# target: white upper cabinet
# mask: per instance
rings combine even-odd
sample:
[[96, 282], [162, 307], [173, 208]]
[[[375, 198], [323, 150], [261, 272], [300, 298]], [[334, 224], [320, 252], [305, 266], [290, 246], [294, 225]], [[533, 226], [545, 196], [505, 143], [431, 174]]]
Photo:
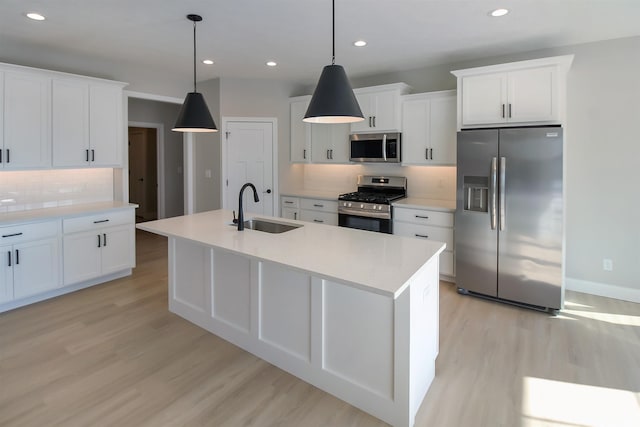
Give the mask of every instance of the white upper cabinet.
[[456, 91], [442, 91], [402, 96], [402, 163], [409, 165], [456, 165]]
[[401, 130], [401, 96], [409, 92], [410, 87], [402, 82], [394, 84], [370, 87], [355, 89], [354, 92], [365, 119], [364, 121], [352, 123], [350, 128], [352, 133], [385, 132], [396, 132]]
[[303, 96], [290, 99], [290, 162], [295, 163], [308, 163], [311, 158], [311, 127], [310, 123], [302, 122], [312, 96]]
[[118, 84], [111, 85], [79, 79], [53, 79], [53, 120], [53, 167], [117, 167], [122, 165], [122, 138], [123, 132], [122, 99], [122, 86]]
[[90, 161], [89, 150], [89, 85], [83, 81], [53, 79], [52, 96], [53, 119], [52, 128], [53, 150], [53, 166], [61, 167], [82, 166], [88, 166]]
[[123, 93], [124, 83], [0, 63], [0, 169], [45, 169], [53, 167], [123, 167], [124, 139]]
[[4, 75], [3, 106], [3, 137], [1, 165], [5, 169], [24, 169], [47, 168], [51, 166], [51, 147], [50, 105], [51, 79], [38, 73], [6, 71]]
[[349, 163], [350, 139], [349, 141], [350, 129], [350, 124], [325, 124], [313, 123], [311, 126], [311, 137], [312, 159], [313, 163]]
[[124, 121], [122, 109], [123, 98], [122, 85], [117, 85], [97, 83], [89, 85], [89, 135], [92, 166], [106, 166], [121, 167], [123, 160], [123, 145]]
[[563, 56], [460, 70], [451, 72], [458, 78], [458, 128], [503, 125], [511, 126], [524, 125], [562, 124], [565, 116], [566, 96], [566, 76], [574, 55]]

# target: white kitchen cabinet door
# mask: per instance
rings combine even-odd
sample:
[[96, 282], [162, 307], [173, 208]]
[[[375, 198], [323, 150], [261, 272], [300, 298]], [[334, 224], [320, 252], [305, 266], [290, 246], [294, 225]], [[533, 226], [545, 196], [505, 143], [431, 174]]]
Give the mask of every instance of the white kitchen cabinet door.
[[103, 238], [101, 252], [102, 257], [101, 262], [101, 272], [103, 275], [134, 267], [134, 245], [135, 231], [131, 225], [125, 226], [107, 228], [102, 230], [102, 234]]
[[506, 122], [507, 92], [507, 73], [495, 73], [466, 77], [462, 77], [462, 125], [466, 126], [471, 125], [477, 125]]
[[455, 91], [452, 91], [449, 95], [441, 97], [435, 97], [431, 99], [429, 119], [429, 142], [430, 140], [429, 164], [436, 165], [456, 165], [457, 140], [456, 117], [457, 100]]
[[90, 165], [89, 128], [89, 85], [84, 81], [62, 80], [54, 79], [52, 90], [52, 133], [53, 167], [85, 167]]
[[23, 243], [14, 245], [14, 263], [13, 267], [14, 283], [14, 299], [18, 299], [34, 295], [57, 288], [61, 286], [60, 273], [60, 242], [58, 238], [50, 238], [41, 240]]
[[311, 96], [307, 96], [290, 99], [290, 162], [295, 163], [308, 163], [311, 158], [311, 124], [303, 121]]
[[51, 126], [50, 115], [51, 107], [50, 103], [51, 79], [36, 73], [26, 73], [6, 72], [4, 79], [4, 139], [4, 151], [2, 157], [2, 164], [5, 169], [24, 169], [47, 168], [51, 166]]
[[311, 133], [312, 163], [349, 163], [349, 140], [350, 124], [317, 124], [311, 124]]
[[430, 132], [430, 125], [429, 121], [431, 101], [426, 97], [414, 98], [403, 101], [402, 110], [402, 163], [409, 164], [425, 165], [429, 164]]
[[443, 91], [422, 94], [410, 95], [403, 97], [402, 108], [402, 163], [409, 165], [456, 165], [456, 91]]
[[91, 83], [89, 91], [89, 117], [90, 129], [89, 133], [91, 166], [108, 167], [121, 167], [123, 160], [123, 146], [122, 142], [124, 117], [122, 112], [123, 94], [121, 86], [102, 84], [95, 84]]
[[12, 245], [0, 246], [0, 304], [9, 301], [13, 300], [13, 260]]
[[396, 91], [384, 91], [380, 92], [373, 92], [356, 94], [356, 98], [362, 111], [365, 120], [351, 124], [351, 133], [366, 132], [373, 132], [396, 131], [400, 130], [399, 116], [399, 93]]
[[287, 207], [282, 207], [281, 210], [281, 217], [283, 218], [295, 220], [301, 219], [299, 217], [299, 209], [295, 208]]
[[541, 67], [516, 71], [508, 73], [508, 93], [507, 118], [509, 122], [546, 122], [558, 120], [559, 114], [557, 90], [557, 67]]
[[69, 285], [91, 279], [101, 275], [101, 244], [99, 230], [95, 231], [65, 235], [63, 241], [64, 279], [64, 285]]

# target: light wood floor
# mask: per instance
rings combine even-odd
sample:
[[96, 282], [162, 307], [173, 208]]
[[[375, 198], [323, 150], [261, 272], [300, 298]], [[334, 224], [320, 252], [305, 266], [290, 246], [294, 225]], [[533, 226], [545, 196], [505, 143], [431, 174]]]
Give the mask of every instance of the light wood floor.
[[[172, 314], [167, 311], [166, 239], [138, 231], [137, 264], [133, 276], [26, 307], [0, 314], [0, 426], [383, 426], [382, 422], [309, 385]], [[615, 300], [567, 292], [567, 310], [557, 317], [459, 295], [451, 284], [441, 282], [440, 350], [435, 380], [417, 416], [416, 426], [528, 426], [640, 425], [640, 380], [640, 305]], [[616, 421], [612, 408], [625, 415]], [[599, 417], [604, 417], [605, 424], [595, 424]], [[616, 405], [606, 401], [612, 396]]]

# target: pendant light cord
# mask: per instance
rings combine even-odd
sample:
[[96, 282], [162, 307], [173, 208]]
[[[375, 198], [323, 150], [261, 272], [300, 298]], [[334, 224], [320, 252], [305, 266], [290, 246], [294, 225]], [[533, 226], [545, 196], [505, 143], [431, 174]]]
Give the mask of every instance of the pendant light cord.
[[332, 0], [332, 65], [335, 65], [335, 0]]
[[193, 26], [193, 43], [194, 47], [193, 62], [193, 66], [194, 86], [194, 93], [197, 92], [196, 85], [196, 22], [194, 19]]

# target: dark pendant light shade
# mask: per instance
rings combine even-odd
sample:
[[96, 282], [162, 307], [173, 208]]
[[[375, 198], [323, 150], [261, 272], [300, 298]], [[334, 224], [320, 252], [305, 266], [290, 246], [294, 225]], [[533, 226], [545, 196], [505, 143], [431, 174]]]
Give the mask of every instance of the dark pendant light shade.
[[344, 70], [342, 66], [333, 64], [324, 67], [317, 85], [309, 105], [303, 121], [314, 123], [350, 123], [364, 120], [363, 115]]
[[217, 128], [208, 108], [205, 100], [202, 94], [197, 92], [189, 92], [185, 99], [174, 127], [172, 131], [189, 132], [216, 132]]
[[324, 67], [306, 113], [303, 119], [304, 122], [319, 123], [349, 123], [363, 121], [364, 118], [343, 67], [335, 64], [335, 0], [332, 0], [332, 19], [333, 25], [332, 40], [333, 44], [332, 59], [332, 64]]
[[193, 28], [194, 34], [193, 38], [194, 54], [194, 62], [193, 66], [194, 72], [193, 76], [194, 84], [194, 91], [187, 94], [174, 127], [173, 126], [172, 131], [187, 132], [217, 132], [217, 128], [202, 94], [197, 92], [196, 85], [196, 22], [202, 21], [202, 16], [191, 14], [186, 17], [193, 22]]

